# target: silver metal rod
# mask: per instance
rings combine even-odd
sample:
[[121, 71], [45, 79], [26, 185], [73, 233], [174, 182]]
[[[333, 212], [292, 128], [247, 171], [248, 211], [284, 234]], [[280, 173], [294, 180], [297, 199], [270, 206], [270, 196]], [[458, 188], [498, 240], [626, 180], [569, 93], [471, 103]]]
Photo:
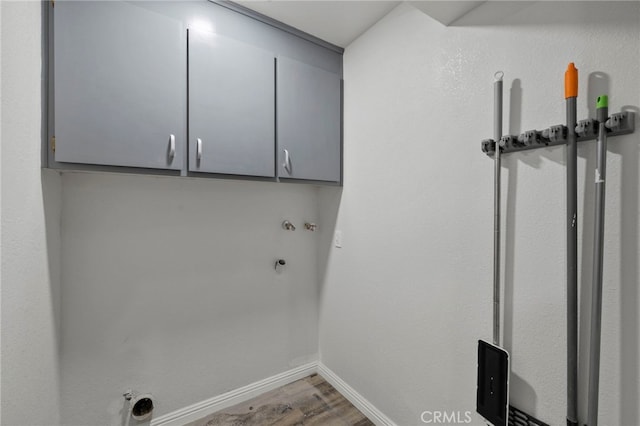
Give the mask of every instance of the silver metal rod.
[[599, 122], [599, 132], [596, 147], [595, 196], [594, 242], [593, 273], [590, 346], [588, 404], [588, 426], [598, 426], [598, 406], [601, 336], [602, 295], [603, 277], [603, 261], [605, 197], [606, 164], [607, 144], [607, 132], [605, 125], [608, 114], [608, 107], [597, 108], [597, 118]]
[[575, 132], [577, 111], [576, 107], [577, 101], [576, 97], [570, 97], [566, 99], [567, 135], [567, 227], [567, 425], [577, 425], [577, 415], [578, 341], [578, 306], [577, 297], [578, 293], [577, 260], [577, 148], [577, 137]]
[[495, 148], [494, 161], [495, 165], [494, 176], [494, 255], [493, 278], [494, 283], [493, 288], [493, 343], [498, 346], [500, 342], [500, 232], [501, 194], [501, 169], [500, 140], [502, 136], [503, 96], [503, 73], [500, 71], [494, 75], [495, 79], [494, 86], [494, 132]]

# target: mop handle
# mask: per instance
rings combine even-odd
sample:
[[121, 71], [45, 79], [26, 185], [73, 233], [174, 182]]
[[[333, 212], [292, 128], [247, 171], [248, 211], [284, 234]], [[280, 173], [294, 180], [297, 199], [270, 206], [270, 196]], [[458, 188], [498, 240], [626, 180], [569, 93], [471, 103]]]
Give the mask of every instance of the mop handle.
[[567, 289], [567, 422], [567, 426], [577, 426], [577, 419], [578, 391], [577, 387], [578, 367], [578, 308], [577, 304], [578, 294], [577, 259], [577, 145], [577, 136], [575, 131], [577, 116], [578, 72], [574, 64], [570, 62], [565, 73], [565, 88], [567, 131], [567, 189], [566, 193], [567, 199]]
[[567, 69], [565, 73], [565, 99], [577, 97], [578, 93], [578, 71], [573, 62], [569, 64]]

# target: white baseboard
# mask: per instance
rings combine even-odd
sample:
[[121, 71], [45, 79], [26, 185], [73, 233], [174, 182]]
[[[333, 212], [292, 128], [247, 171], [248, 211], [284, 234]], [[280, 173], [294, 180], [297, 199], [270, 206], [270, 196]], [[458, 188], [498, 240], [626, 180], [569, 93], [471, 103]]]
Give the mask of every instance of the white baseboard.
[[372, 404], [346, 383], [330, 369], [323, 364], [319, 362], [317, 369], [318, 374], [324, 378], [329, 383], [377, 426], [398, 426], [386, 416]]
[[261, 394], [285, 385], [308, 376], [317, 372], [317, 363], [313, 362], [287, 371], [234, 390], [215, 397], [172, 412], [151, 420], [151, 426], [180, 426], [207, 416], [225, 408], [227, 408], [255, 397]]
[[246, 401], [259, 395], [308, 376], [317, 372], [321, 376], [375, 424], [379, 426], [398, 426], [379, 410], [322, 363], [312, 362], [234, 390], [215, 397], [172, 412], [151, 420], [150, 426], [182, 426], [188, 423], [202, 418], [221, 410]]

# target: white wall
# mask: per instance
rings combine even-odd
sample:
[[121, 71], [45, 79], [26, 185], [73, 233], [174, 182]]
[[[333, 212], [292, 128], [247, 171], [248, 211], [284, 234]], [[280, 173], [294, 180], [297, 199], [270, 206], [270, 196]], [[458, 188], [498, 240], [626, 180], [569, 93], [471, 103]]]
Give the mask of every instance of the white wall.
[[[345, 182], [335, 227], [343, 232], [344, 248], [330, 250], [321, 294], [320, 327], [321, 361], [400, 425], [417, 425], [424, 410], [475, 411], [476, 347], [478, 338], [491, 339], [493, 164], [480, 150], [480, 140], [492, 136], [492, 83], [495, 70], [505, 71], [505, 130], [515, 133], [565, 122], [563, 78], [567, 64], [573, 60], [580, 70], [579, 119], [594, 115], [595, 97], [608, 86], [611, 111], [640, 106], [640, 6], [637, 2], [617, 3], [536, 2], [497, 20], [474, 24], [445, 27], [408, 5], [401, 5], [347, 48], [344, 56], [345, 104]], [[565, 320], [565, 153], [562, 147], [506, 156], [503, 164], [505, 316], [504, 343], [512, 356], [512, 403], [552, 424], [565, 424], [566, 325]], [[640, 354], [638, 212], [640, 133], [610, 140], [608, 164], [601, 398], [601, 417], [606, 424], [639, 425]], [[580, 206], [581, 263], [582, 355], [587, 353], [592, 248], [594, 143], [585, 143], [579, 148]], [[586, 421], [586, 357], [581, 358], [581, 421]], [[320, 205], [335, 211], [337, 194], [331, 190], [321, 191]], [[483, 424], [475, 414], [474, 424]]]
[[2, 144], [2, 241], [1, 354], [2, 424], [15, 425], [55, 424], [59, 422], [58, 324], [59, 315], [60, 177], [55, 173], [40, 170], [41, 134], [41, 4], [37, 2], [4, 2], [0, 3], [1, 17], [1, 90], [2, 118], [1, 122]]
[[[446, 28], [409, 6], [402, 5], [347, 49], [345, 57], [345, 188], [322, 189], [318, 201], [315, 188], [293, 185], [79, 173], [40, 173], [41, 10], [38, 2], [0, 2], [2, 77], [2, 295], [1, 310], [2, 424], [56, 424], [59, 418], [58, 323], [62, 311], [62, 424], [118, 424], [123, 393], [129, 386], [157, 395], [156, 416], [315, 359], [317, 349], [317, 308], [319, 303], [321, 360], [399, 424], [418, 424], [422, 410], [474, 411], [476, 339], [491, 337], [492, 163], [479, 152], [479, 140], [491, 136], [491, 82], [494, 71], [504, 69], [507, 126], [512, 133], [563, 122], [562, 77], [567, 63], [574, 60], [582, 73], [578, 116], [587, 117], [599, 88], [609, 86], [611, 110], [640, 105], [639, 11], [637, 3], [610, 4], [540, 2], [500, 22]], [[513, 356], [513, 402], [552, 424], [564, 423], [565, 378], [564, 149], [558, 148], [505, 157], [505, 344]], [[639, 424], [640, 374], [638, 209], [640, 136], [611, 139], [609, 163], [601, 413], [607, 424]], [[593, 209], [592, 184], [580, 189], [583, 285], [581, 307], [588, 318]], [[283, 218], [319, 220], [321, 233], [285, 233], [278, 227]], [[580, 181], [590, 183], [594, 161], [592, 142], [580, 148]], [[344, 248], [324, 252], [332, 237], [326, 226], [337, 217], [336, 227], [344, 232]], [[285, 275], [271, 273], [272, 261], [281, 256], [290, 262]], [[581, 359], [582, 421], [585, 414], [585, 359]], [[59, 306], [60, 255], [63, 275], [61, 310]], [[319, 301], [315, 270], [323, 281]], [[596, 70], [608, 75], [598, 80]]]
[[[95, 424], [119, 424], [123, 400], [121, 394], [128, 388], [153, 393], [157, 400], [156, 417], [317, 359], [318, 337], [316, 259], [316, 233], [303, 230], [304, 220], [317, 221], [317, 189], [312, 186], [203, 179], [78, 173], [64, 173], [63, 178], [62, 263], [62, 423], [68, 425]], [[278, 276], [273, 269], [276, 258], [287, 260], [286, 270]], [[287, 218], [298, 226], [295, 232], [284, 231], [280, 224]]]

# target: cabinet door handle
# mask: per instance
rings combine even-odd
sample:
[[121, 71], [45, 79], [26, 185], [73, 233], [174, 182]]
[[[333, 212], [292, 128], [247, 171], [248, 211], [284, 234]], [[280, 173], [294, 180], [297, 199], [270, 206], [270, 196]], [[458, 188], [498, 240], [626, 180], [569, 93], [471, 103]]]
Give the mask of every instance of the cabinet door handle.
[[199, 161], [202, 159], [202, 140], [199, 138], [197, 138], [196, 145], [196, 160]]
[[285, 159], [283, 166], [286, 172], [290, 175], [292, 174], [292, 166], [291, 157], [288, 150], [286, 149], [284, 149]]
[[169, 143], [169, 151], [168, 153], [169, 161], [171, 161], [174, 159], [175, 155], [176, 148], [175, 143], [175, 136], [174, 134], [170, 134]]

